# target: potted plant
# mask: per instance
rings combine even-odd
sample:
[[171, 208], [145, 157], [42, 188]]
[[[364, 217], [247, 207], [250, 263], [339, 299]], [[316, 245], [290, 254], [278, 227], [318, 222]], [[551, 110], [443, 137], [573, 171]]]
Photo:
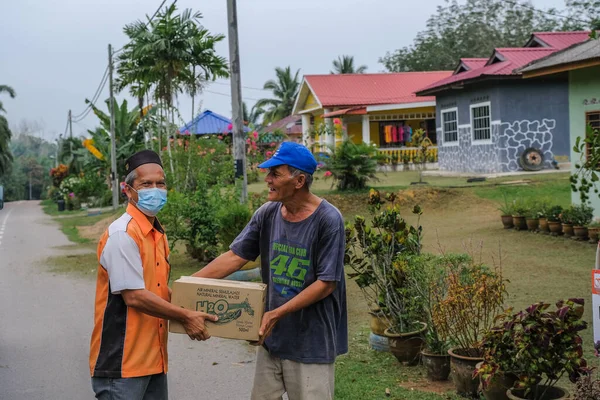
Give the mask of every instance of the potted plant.
[[550, 229], [549, 229], [547, 217], [550, 207], [549, 202], [546, 200], [542, 200], [539, 204], [538, 208], [539, 226], [539, 232], [546, 235], [550, 233]]
[[523, 230], [527, 229], [526, 218], [527, 212], [528, 214], [529, 209], [528, 205], [521, 199], [516, 199], [513, 204], [513, 223], [516, 230]]
[[433, 309], [437, 305], [436, 301], [445, 297], [447, 289], [445, 275], [446, 265], [469, 259], [467, 255], [443, 255], [424, 254], [411, 259], [412, 271], [411, 275], [415, 281], [414, 284], [422, 303], [425, 321], [427, 328], [424, 336], [425, 346], [421, 353], [421, 360], [426, 369], [428, 378], [433, 381], [444, 381], [448, 379], [450, 372], [449, 342], [444, 333], [438, 329], [433, 320]]
[[512, 214], [513, 216], [513, 212], [514, 214], [513, 203], [508, 201], [505, 193], [503, 197], [505, 202], [497, 209], [501, 212], [501, 219], [504, 229], [510, 229], [514, 227]]
[[565, 209], [564, 209], [560, 216], [564, 237], [569, 238], [574, 235], [573, 227], [573, 223], [575, 216], [575, 211], [572, 205]]
[[527, 228], [530, 232], [534, 232], [538, 230], [539, 224], [539, 217], [540, 213], [539, 209], [539, 205], [536, 205], [532, 204], [528, 209], [525, 216], [526, 216], [526, 222]]
[[505, 281], [500, 267], [492, 269], [474, 262], [470, 257], [467, 262], [463, 261], [454, 263], [447, 268], [446, 277], [447, 290], [443, 298], [436, 300], [432, 315], [433, 321], [441, 333], [447, 337], [456, 346], [448, 351], [451, 358], [451, 367], [453, 379], [458, 394], [473, 397], [477, 396], [479, 381], [473, 374], [477, 364], [483, 360], [483, 351], [482, 342], [484, 334], [493, 326], [494, 319], [503, 309], [506, 294]]
[[[380, 193], [372, 188], [369, 194], [370, 210], [374, 214], [372, 225], [368, 226], [363, 216], [357, 216], [353, 224], [346, 227], [346, 248], [345, 263], [352, 271], [348, 276], [355, 280], [370, 305], [379, 305], [389, 320], [389, 327], [383, 331], [388, 340], [390, 350], [400, 362], [415, 366], [419, 361], [419, 355], [423, 345], [423, 335], [427, 326], [423, 321], [422, 304], [416, 290], [410, 266], [410, 257], [420, 254], [422, 229], [417, 222], [417, 227], [409, 225], [401, 216], [399, 204], [395, 204], [396, 196], [392, 193], [387, 195], [386, 199], [390, 204], [384, 208]], [[419, 206], [415, 206], [412, 212], [420, 217], [422, 212]]]
[[591, 222], [588, 226], [588, 234], [590, 239], [590, 243], [597, 244], [599, 240], [600, 225], [600, 221], [596, 219]]
[[548, 222], [548, 226], [552, 236], [559, 236], [562, 232], [562, 225], [560, 217], [563, 211], [562, 207], [558, 205], [550, 206], [547, 211], [546, 216]]
[[499, 352], [491, 353], [483, 364], [492, 367], [485, 376], [486, 381], [500, 373], [500, 363], [507, 361], [514, 372], [518, 372], [518, 379], [512, 388], [506, 391], [509, 400], [550, 400], [567, 399], [569, 395], [567, 391], [555, 385], [566, 374], [573, 383], [577, 381], [580, 376], [590, 371], [583, 356], [582, 339], [579, 332], [587, 327], [587, 323], [582, 320], [584, 300], [579, 298], [556, 302], [556, 310], [549, 311], [550, 304], [541, 302], [532, 305], [525, 310], [515, 313], [510, 310], [498, 317], [499, 324], [494, 328], [495, 335], [506, 336], [507, 340], [499, 339], [495, 342], [502, 345]]
[[578, 205], [573, 205], [573, 227], [575, 238], [578, 240], [587, 240], [588, 236], [588, 225], [592, 222], [593, 218], [593, 208], [588, 205], [584, 204]]

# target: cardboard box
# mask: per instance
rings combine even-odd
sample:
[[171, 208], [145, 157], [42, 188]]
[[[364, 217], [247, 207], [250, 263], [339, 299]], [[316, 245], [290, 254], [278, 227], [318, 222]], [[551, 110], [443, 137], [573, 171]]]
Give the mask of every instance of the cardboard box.
[[[254, 341], [259, 339], [259, 331], [265, 306], [266, 285], [261, 283], [246, 282], [190, 277], [182, 277], [173, 283], [173, 290], [171, 300], [172, 304], [191, 310], [195, 310], [217, 315], [220, 320], [214, 323], [207, 321], [206, 325], [211, 336]], [[175, 333], [186, 333], [181, 323], [171, 320], [168, 331]]]

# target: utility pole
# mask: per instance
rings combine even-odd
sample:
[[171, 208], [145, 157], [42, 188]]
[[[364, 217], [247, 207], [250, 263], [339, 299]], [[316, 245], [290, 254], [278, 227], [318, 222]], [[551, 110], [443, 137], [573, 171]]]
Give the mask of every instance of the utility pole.
[[29, 200], [32, 200], [32, 172], [29, 172]]
[[110, 125], [111, 147], [111, 171], [112, 193], [112, 209], [116, 210], [118, 206], [119, 194], [119, 184], [117, 172], [116, 151], [115, 125], [114, 108], [113, 76], [113, 58], [112, 47], [109, 43], [108, 48], [109, 83], [110, 101], [109, 110], [110, 108]]
[[70, 109], [68, 114], [69, 124], [69, 128], [70, 138], [72, 138], [72, 112]]
[[246, 157], [243, 119], [242, 108], [241, 83], [238, 33], [237, 9], [236, 0], [227, 0], [228, 24], [228, 33], [231, 75], [231, 87], [233, 130], [233, 149], [235, 164], [235, 179], [241, 178], [242, 182], [242, 186], [240, 202], [245, 204], [247, 197], [247, 186]]

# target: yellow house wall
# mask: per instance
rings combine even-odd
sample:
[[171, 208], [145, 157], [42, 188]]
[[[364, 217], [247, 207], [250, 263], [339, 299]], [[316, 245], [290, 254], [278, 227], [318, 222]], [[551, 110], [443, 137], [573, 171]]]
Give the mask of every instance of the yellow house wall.
[[303, 107], [302, 106], [302, 110], [308, 110], [313, 109], [317, 107], [319, 107], [319, 105], [316, 100], [316, 99], [312, 93], [312, 92], [308, 94], [307, 99]]

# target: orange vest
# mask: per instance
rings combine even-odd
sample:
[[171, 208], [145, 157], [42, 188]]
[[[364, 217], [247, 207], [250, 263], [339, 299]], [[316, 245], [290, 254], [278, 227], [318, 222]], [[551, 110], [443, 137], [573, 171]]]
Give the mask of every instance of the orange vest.
[[[126, 305], [121, 295], [111, 293], [108, 272], [99, 262], [96, 288], [94, 326], [91, 341], [89, 362], [91, 377], [125, 378], [144, 376], [167, 372], [168, 368], [167, 340], [168, 324], [166, 320], [148, 315]], [[153, 227], [149, 220], [136, 207], [130, 204], [125, 212], [132, 217], [125, 230], [138, 245], [142, 262], [144, 280], [146, 289], [168, 301], [168, 283], [170, 272], [170, 266], [168, 261], [169, 251], [166, 237], [160, 224], [156, 219]], [[108, 229], [102, 236], [98, 245], [97, 255], [99, 261], [109, 236]]]

